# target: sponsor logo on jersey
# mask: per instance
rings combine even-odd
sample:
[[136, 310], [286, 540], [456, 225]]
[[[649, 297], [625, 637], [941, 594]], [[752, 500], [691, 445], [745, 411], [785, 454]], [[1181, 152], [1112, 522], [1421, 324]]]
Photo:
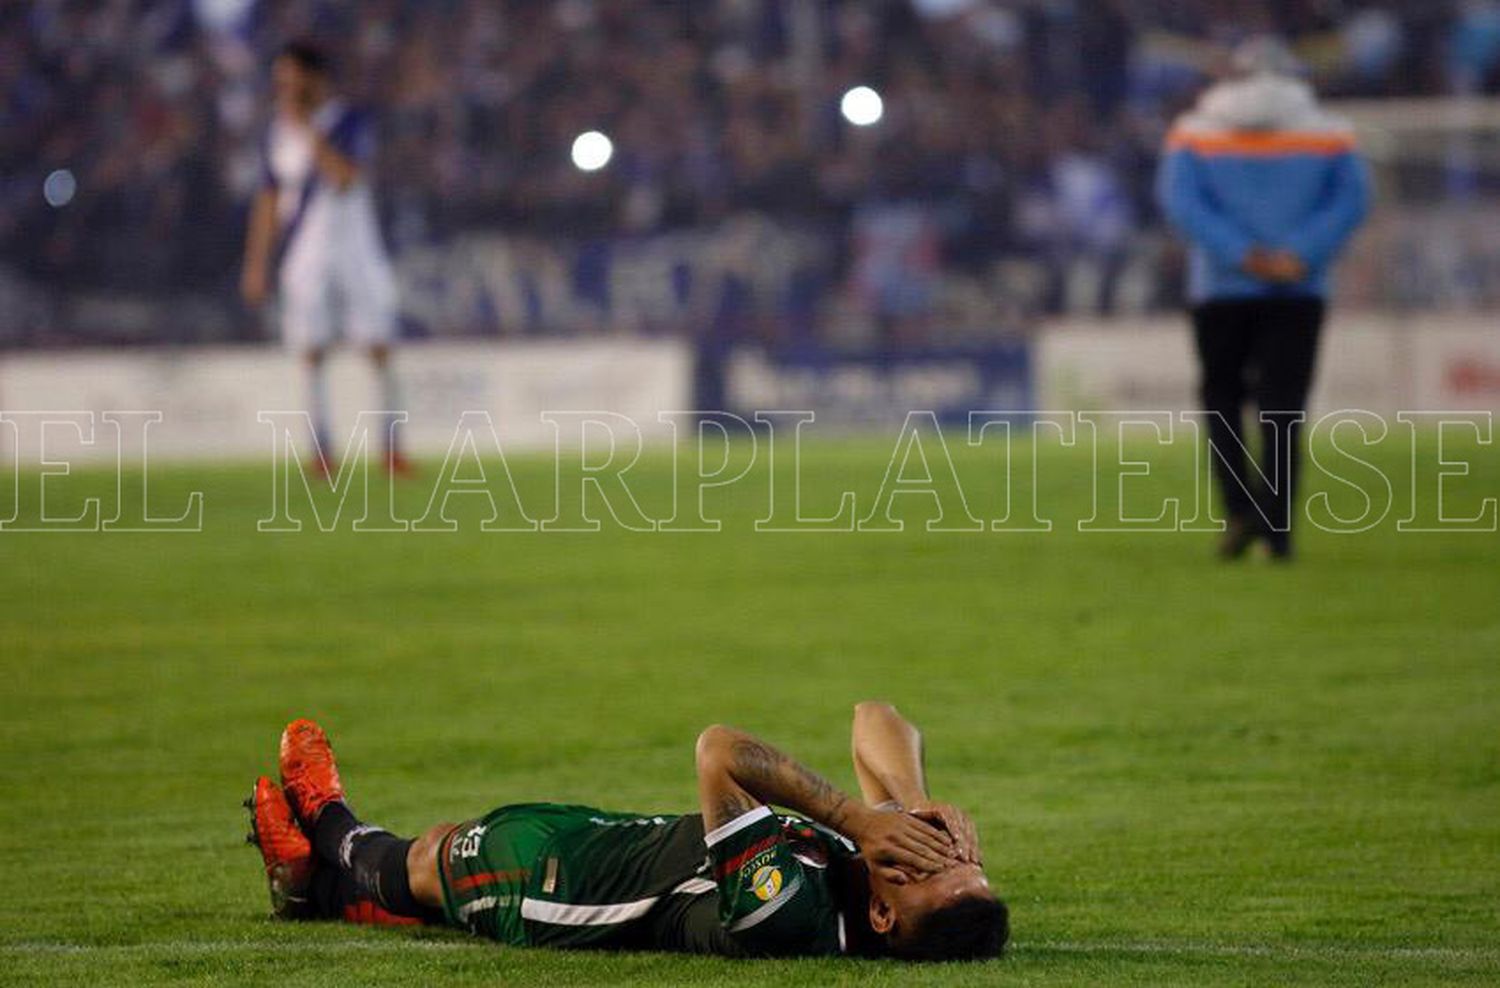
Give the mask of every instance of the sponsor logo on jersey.
[[774, 897], [781, 890], [783, 881], [780, 869], [772, 865], [767, 865], [756, 869], [752, 876], [751, 885], [752, 890], [759, 900], [767, 901]]

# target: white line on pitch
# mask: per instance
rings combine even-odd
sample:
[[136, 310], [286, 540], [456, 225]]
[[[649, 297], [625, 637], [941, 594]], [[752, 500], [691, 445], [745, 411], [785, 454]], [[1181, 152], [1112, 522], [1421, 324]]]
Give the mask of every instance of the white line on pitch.
[[336, 942], [223, 941], [148, 942], [132, 944], [83, 944], [42, 941], [0, 945], [0, 954], [43, 954], [66, 955], [156, 953], [169, 955], [184, 954], [208, 954], [224, 952], [325, 953], [350, 952], [404, 952], [416, 950], [441, 950], [482, 946], [482, 941], [456, 940], [392, 939], [388, 940], [356, 940]]
[[1307, 944], [1249, 945], [1196, 942], [1147, 941], [1123, 942], [1035, 941], [1013, 943], [1012, 950], [1025, 951], [1095, 954], [1115, 953], [1241, 957], [1342, 959], [1351, 958], [1482, 960], [1500, 960], [1500, 950], [1478, 947], [1431, 947], [1342, 944]]
[[[1021, 941], [1010, 948], [1019, 953], [1176, 955], [1260, 958], [1273, 960], [1326, 959], [1500, 961], [1500, 950], [1481, 947], [1434, 947], [1321, 944], [1303, 945], [1247, 945], [1224, 943], [1154, 941]], [[483, 941], [464, 939], [416, 939], [394, 938], [303, 943], [253, 940], [156, 942], [93, 945], [50, 941], [37, 941], [0, 945], [0, 954], [22, 955], [205, 954], [240, 952], [263, 952], [316, 954], [335, 953], [408, 953], [414, 951], [466, 950], [484, 946]]]

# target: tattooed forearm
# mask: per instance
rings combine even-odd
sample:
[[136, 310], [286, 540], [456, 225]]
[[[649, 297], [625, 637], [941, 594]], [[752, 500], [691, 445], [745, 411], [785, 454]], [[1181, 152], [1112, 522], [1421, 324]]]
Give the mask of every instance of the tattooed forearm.
[[835, 830], [842, 827], [849, 803], [849, 798], [816, 772], [795, 761], [787, 759], [787, 767], [794, 775], [804, 793], [809, 806], [818, 807], [818, 811]]
[[868, 808], [839, 791], [827, 780], [766, 743], [742, 731], [715, 724], [700, 733], [697, 749], [700, 805], [706, 827], [714, 829], [764, 804], [786, 807], [856, 839]]
[[731, 772], [739, 783], [749, 791], [769, 802], [777, 803], [802, 812], [836, 829], [841, 828], [848, 814], [850, 799], [817, 773], [756, 738], [745, 736], [736, 739], [731, 749]]
[[721, 794], [710, 808], [705, 820], [705, 829], [712, 830], [737, 818], [755, 808], [757, 802], [740, 792], [726, 792]]
[[745, 736], [735, 740], [731, 747], [732, 763], [735, 776], [744, 780], [766, 780], [772, 778], [787, 760], [780, 752], [754, 737]]

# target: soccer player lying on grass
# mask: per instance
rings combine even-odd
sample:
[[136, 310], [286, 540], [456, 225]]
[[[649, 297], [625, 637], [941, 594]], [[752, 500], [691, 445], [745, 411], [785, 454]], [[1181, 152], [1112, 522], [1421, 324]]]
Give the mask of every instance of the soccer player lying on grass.
[[[853, 763], [864, 800], [851, 799], [815, 773], [753, 736], [725, 726], [710, 726], [698, 737], [696, 759], [701, 814], [638, 815], [543, 803], [504, 806], [468, 823], [438, 825], [411, 841], [358, 821], [346, 801], [328, 739], [317, 723], [298, 719], [282, 734], [280, 760], [284, 791], [268, 778], [258, 778], [251, 801], [253, 841], [261, 847], [277, 916], [302, 919], [337, 918], [366, 923], [441, 923], [513, 945], [689, 951], [730, 955], [884, 955], [923, 961], [998, 956], [1008, 937], [1008, 913], [985, 880], [974, 825], [961, 810], [927, 799], [920, 733], [888, 704], [862, 703], [854, 710]], [[774, 804], [800, 816], [777, 815]]]

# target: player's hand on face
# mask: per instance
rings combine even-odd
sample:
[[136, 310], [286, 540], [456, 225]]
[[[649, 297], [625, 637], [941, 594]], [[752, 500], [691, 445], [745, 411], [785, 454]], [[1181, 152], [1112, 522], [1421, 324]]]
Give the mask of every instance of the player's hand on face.
[[959, 860], [956, 844], [951, 836], [925, 820], [906, 812], [875, 811], [870, 814], [854, 836], [870, 866], [883, 872], [893, 871], [905, 873], [907, 878], [923, 876], [945, 870]]
[[954, 805], [929, 801], [917, 804], [909, 810], [912, 815], [939, 827], [952, 837], [961, 862], [974, 864], [983, 864], [975, 824], [966, 813]]

